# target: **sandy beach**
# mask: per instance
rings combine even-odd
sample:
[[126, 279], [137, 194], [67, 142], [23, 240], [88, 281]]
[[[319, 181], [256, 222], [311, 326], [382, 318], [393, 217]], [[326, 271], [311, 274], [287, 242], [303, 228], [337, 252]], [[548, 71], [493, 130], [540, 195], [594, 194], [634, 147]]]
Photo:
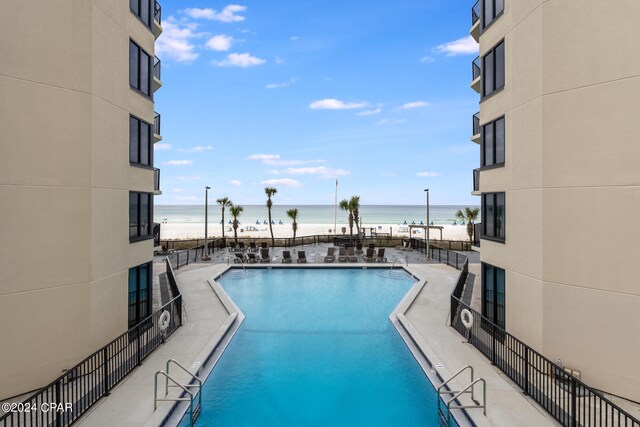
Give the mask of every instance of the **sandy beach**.
[[[161, 240], [192, 239], [204, 239], [204, 223], [175, 223], [167, 222], [161, 224]], [[395, 236], [409, 237], [408, 226], [403, 225], [379, 224], [363, 224], [367, 237], [371, 232], [372, 227], [376, 233], [391, 233]], [[334, 234], [333, 224], [298, 224], [297, 236], [304, 236]], [[241, 224], [238, 229], [238, 237], [270, 237], [269, 225], [260, 224]], [[442, 225], [442, 240], [468, 240], [466, 225]], [[273, 224], [274, 237], [279, 238], [292, 237], [293, 233], [291, 224]], [[221, 237], [222, 233], [222, 225], [209, 223], [208, 232], [210, 238]], [[430, 233], [430, 239], [440, 239], [440, 230], [431, 228]], [[346, 235], [350, 234], [348, 225], [337, 223], [337, 234], [342, 235], [342, 228], [346, 227]], [[412, 232], [412, 237], [423, 238], [424, 230], [415, 228]], [[224, 226], [226, 237], [233, 237], [233, 229], [228, 224]]]

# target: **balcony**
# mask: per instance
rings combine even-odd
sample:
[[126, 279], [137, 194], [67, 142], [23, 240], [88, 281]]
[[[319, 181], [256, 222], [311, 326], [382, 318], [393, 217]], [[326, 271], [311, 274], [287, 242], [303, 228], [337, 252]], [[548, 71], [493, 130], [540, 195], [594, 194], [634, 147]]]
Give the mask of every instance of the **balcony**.
[[472, 8], [472, 26], [469, 34], [473, 37], [476, 42], [479, 42], [480, 32], [480, 0], [478, 0]]
[[161, 117], [159, 113], [155, 112], [154, 113], [154, 122], [153, 127], [154, 139], [154, 143], [162, 140], [161, 132], [160, 127], [161, 121]]
[[474, 169], [473, 172], [473, 188], [472, 195], [481, 195], [480, 190], [480, 169]]
[[154, 168], [154, 194], [157, 195], [161, 195], [162, 193], [160, 189], [160, 169], [156, 168]]
[[471, 141], [476, 143], [479, 144], [481, 139], [480, 113], [481, 112], [477, 112], [477, 113], [473, 115], [472, 126], [472, 134]]
[[481, 62], [480, 57], [476, 57], [472, 63], [472, 79], [471, 88], [475, 90], [476, 92], [480, 93], [481, 85]]
[[156, 39], [159, 37], [163, 30], [161, 26], [161, 7], [158, 1], [154, 1], [154, 17], [152, 26], [152, 30], [154, 35]]
[[162, 86], [161, 77], [161, 62], [159, 58], [155, 56], [154, 55], [153, 76], [153, 86], [152, 88], [154, 93]]
[[161, 246], [160, 241], [160, 236], [161, 224], [159, 223], [155, 223], [154, 221], [153, 226], [154, 246], [155, 247], [159, 247]]

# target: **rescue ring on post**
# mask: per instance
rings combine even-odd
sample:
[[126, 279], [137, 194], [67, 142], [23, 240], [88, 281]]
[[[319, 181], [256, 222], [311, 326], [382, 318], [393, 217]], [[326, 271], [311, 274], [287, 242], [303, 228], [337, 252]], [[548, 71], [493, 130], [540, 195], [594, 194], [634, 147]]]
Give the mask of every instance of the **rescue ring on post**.
[[467, 330], [471, 329], [473, 325], [473, 316], [471, 312], [467, 309], [463, 309], [461, 312], [461, 320], [464, 326]]
[[170, 324], [171, 316], [169, 312], [165, 310], [161, 314], [159, 318], [158, 325], [159, 329], [163, 332], [169, 328]]

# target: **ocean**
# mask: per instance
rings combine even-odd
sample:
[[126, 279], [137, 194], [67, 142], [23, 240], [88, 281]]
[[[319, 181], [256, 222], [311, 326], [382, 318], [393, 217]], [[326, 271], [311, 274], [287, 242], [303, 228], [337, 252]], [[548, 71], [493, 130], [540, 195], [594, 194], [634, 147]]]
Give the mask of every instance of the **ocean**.
[[[384, 205], [364, 205], [359, 208], [362, 224], [380, 225], [387, 224], [397, 224], [426, 223], [426, 205], [412, 205], [400, 206]], [[272, 220], [278, 223], [290, 224], [291, 221], [286, 214], [287, 209], [297, 208], [299, 212], [297, 222], [301, 224], [334, 224], [334, 205], [273, 205], [272, 210]], [[155, 205], [154, 210], [154, 221], [160, 223], [164, 222], [176, 224], [181, 223], [189, 224], [204, 223], [204, 206], [184, 205]], [[446, 205], [431, 205], [430, 210], [430, 219], [434, 225], [451, 225], [457, 220], [455, 213], [459, 210], [463, 210], [466, 206]], [[244, 211], [238, 219], [242, 224], [266, 224], [268, 216], [266, 205], [244, 205]], [[221, 207], [217, 205], [210, 205], [208, 209], [209, 222], [221, 222]], [[337, 224], [348, 223], [348, 213], [337, 208]], [[225, 223], [232, 218], [227, 207], [225, 211]], [[481, 222], [479, 217], [476, 222]], [[474, 208], [480, 206], [468, 206]]]

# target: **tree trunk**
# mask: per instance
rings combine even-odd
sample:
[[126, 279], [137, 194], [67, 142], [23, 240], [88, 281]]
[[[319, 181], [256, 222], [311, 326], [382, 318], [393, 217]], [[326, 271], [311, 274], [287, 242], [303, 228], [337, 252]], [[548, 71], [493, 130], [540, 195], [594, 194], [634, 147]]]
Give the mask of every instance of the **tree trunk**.
[[467, 224], [467, 232], [471, 243], [473, 243], [473, 234], [474, 230], [473, 223], [470, 221], [468, 221]]
[[271, 207], [268, 207], [268, 216], [270, 232], [271, 235], [272, 247], [275, 246], [274, 236], [272, 226], [272, 220], [271, 211]]
[[233, 224], [234, 234], [234, 238], [236, 245], [238, 244], [237, 233], [238, 224], [237, 219], [234, 219]]
[[222, 210], [222, 236], [223, 240], [225, 236], [225, 226], [224, 217], [225, 209], [223, 205]]
[[353, 215], [351, 212], [349, 215], [349, 220], [350, 234], [350, 238], [354, 237], [353, 236], [353, 230], [354, 220]]
[[294, 221], [292, 225], [293, 231], [293, 237], [294, 241], [295, 241], [297, 229], [297, 223]]

